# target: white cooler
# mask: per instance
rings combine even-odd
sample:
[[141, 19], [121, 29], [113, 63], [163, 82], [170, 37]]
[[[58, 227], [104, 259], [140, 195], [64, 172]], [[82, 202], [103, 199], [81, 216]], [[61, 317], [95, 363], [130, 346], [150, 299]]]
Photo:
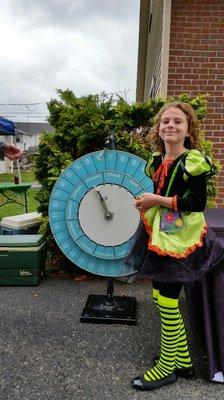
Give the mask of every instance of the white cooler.
[[4, 235], [31, 234], [36, 234], [38, 231], [40, 223], [40, 219], [42, 214], [37, 212], [30, 212], [32, 213], [27, 213], [14, 216], [4, 217], [1, 222], [1, 234]]

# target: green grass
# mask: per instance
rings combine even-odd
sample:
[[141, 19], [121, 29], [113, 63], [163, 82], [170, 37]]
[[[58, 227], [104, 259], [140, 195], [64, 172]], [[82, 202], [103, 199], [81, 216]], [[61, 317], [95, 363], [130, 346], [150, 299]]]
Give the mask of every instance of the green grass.
[[[21, 171], [21, 179], [23, 183], [28, 182], [34, 182], [36, 181], [35, 176], [33, 171]], [[14, 176], [19, 175], [16, 172], [12, 174], [11, 173], [3, 174], [0, 173], [0, 183], [7, 182], [14, 182]]]
[[[0, 220], [4, 217], [21, 214], [25, 213], [25, 210], [23, 206], [13, 203], [11, 203], [1, 206], [4, 202], [4, 199], [2, 194], [0, 193]], [[28, 189], [27, 194], [28, 213], [29, 212], [36, 211], [37, 209], [38, 203], [35, 197], [38, 192], [38, 189]], [[21, 173], [21, 179], [23, 183], [28, 182], [36, 182], [35, 177], [33, 172], [31, 171], [24, 171], [22, 172]], [[14, 182], [14, 174], [0, 174], [0, 183], [9, 182]], [[17, 199], [20, 201], [20, 198]]]

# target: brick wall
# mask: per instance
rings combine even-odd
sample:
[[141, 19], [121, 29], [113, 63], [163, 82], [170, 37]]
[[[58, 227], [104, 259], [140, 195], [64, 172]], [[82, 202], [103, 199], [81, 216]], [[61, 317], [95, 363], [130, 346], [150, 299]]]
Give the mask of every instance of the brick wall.
[[206, 137], [213, 141], [213, 148], [214, 158], [219, 159], [223, 167], [219, 180], [219, 191], [217, 202], [217, 207], [224, 207], [224, 0], [172, 0], [170, 51], [168, 82], [168, 96], [175, 96], [183, 92], [193, 95], [200, 93], [208, 93], [208, 113], [203, 127], [206, 132]]

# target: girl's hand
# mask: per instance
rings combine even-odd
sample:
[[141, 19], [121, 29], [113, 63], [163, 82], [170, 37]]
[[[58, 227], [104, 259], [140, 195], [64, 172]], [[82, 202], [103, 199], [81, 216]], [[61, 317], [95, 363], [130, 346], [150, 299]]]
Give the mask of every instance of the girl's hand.
[[136, 197], [135, 202], [134, 200], [134, 205], [140, 212], [145, 211], [149, 208], [154, 206], [158, 204], [158, 196], [154, 194], [150, 193], [144, 193], [140, 196]]

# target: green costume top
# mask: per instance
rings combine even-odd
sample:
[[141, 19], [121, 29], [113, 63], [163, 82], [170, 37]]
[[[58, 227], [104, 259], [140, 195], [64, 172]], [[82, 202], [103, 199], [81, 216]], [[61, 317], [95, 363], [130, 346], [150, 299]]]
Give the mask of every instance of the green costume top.
[[[206, 188], [206, 177], [214, 173], [214, 167], [209, 158], [205, 156], [198, 150], [194, 149], [186, 152], [173, 161], [164, 177], [164, 172], [162, 155], [158, 153], [153, 154], [146, 166], [146, 174], [154, 181], [154, 193], [158, 193], [157, 188], [159, 187], [161, 196], [175, 197], [177, 208], [181, 213], [183, 224], [182, 229], [171, 233], [164, 232], [160, 227], [162, 207], [158, 206], [151, 207], [145, 212], [140, 214], [149, 235], [148, 249], [154, 251], [158, 254], [163, 256], [168, 255], [177, 258], [185, 258], [203, 244], [203, 236], [208, 231], [203, 212], [205, 208], [207, 199]], [[163, 186], [160, 188], [161, 180], [163, 180]], [[169, 211], [167, 214], [169, 219]]]

